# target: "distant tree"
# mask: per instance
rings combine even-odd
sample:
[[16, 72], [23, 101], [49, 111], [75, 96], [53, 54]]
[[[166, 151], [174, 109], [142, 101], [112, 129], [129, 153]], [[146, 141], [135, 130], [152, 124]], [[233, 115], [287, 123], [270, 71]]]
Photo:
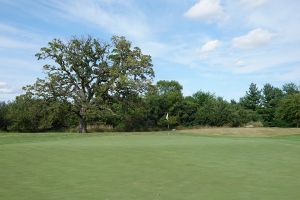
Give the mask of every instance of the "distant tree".
[[247, 91], [245, 96], [240, 99], [240, 102], [243, 107], [247, 109], [249, 109], [255, 111], [259, 108], [261, 101], [261, 92], [256, 85], [257, 84], [251, 83], [248, 91]]
[[230, 104], [234, 105], [238, 103], [237, 102], [235, 99], [231, 99], [230, 102]]
[[196, 121], [196, 116], [198, 107], [196, 103], [193, 98], [194, 97], [188, 96], [183, 99], [182, 103], [178, 104], [177, 108], [180, 121], [180, 125], [186, 126], [190, 126], [197, 125]]
[[199, 91], [193, 95], [193, 97], [198, 106], [195, 120], [199, 125], [218, 126], [229, 125], [230, 123], [230, 110], [229, 103], [222, 98], [221, 97], [217, 97], [214, 95], [210, 93]]
[[157, 82], [156, 86], [158, 90], [158, 94], [161, 95], [167, 95], [173, 93], [179, 95], [179, 96], [183, 94], [181, 93], [183, 88], [182, 87], [177, 81], [172, 80], [172, 81], [161, 80]]
[[148, 124], [152, 124], [152, 126], [158, 126], [162, 128], [168, 127], [167, 126], [168, 121], [165, 119], [167, 113], [169, 113], [169, 123], [174, 126], [180, 124], [179, 114], [180, 116], [180, 110], [181, 104], [183, 100], [182, 87], [177, 81], [170, 81], [162, 80], [157, 82], [147, 94], [145, 97], [146, 106], [148, 109], [148, 116], [147, 118]]
[[276, 126], [278, 125], [275, 118], [276, 109], [278, 106], [279, 102], [283, 97], [283, 92], [278, 88], [274, 87], [270, 84], [265, 84], [262, 91], [262, 106], [259, 112], [262, 116], [263, 121], [265, 126]]
[[158, 94], [163, 102], [163, 106], [165, 106], [165, 112], [170, 112], [173, 110], [174, 112], [174, 107], [175, 105], [183, 100], [182, 87], [177, 81], [169, 81], [161, 80], [163, 81], [158, 81], [156, 85], [158, 93]]
[[204, 104], [215, 99], [216, 98], [214, 94], [209, 92], [199, 91], [197, 92], [192, 96], [196, 104], [201, 107], [201, 106], [206, 105]]
[[16, 97], [16, 100], [12, 102], [8, 105], [7, 112], [6, 116], [10, 123], [7, 129], [13, 131], [28, 132], [32, 132], [52, 130], [60, 130], [66, 128], [70, 126], [70, 122], [72, 118], [71, 114], [69, 111], [69, 106], [62, 103], [61, 102], [49, 101], [42, 99], [34, 99], [29, 95], [21, 95]]
[[[162, 80], [164, 81], [158, 81], [156, 85], [161, 104], [163, 106], [161, 111], [162, 111], [158, 124], [166, 128], [166, 124], [168, 124], [172, 127], [179, 125], [180, 121], [179, 116], [180, 112], [180, 108], [183, 101], [182, 87], [178, 82], [173, 80], [172, 81], [168, 81]], [[167, 112], [169, 116], [169, 118], [167, 121], [165, 117]]]
[[289, 95], [300, 93], [300, 89], [299, 86], [298, 88], [296, 84], [292, 83], [286, 83], [288, 84], [284, 84], [283, 87], [284, 94]]
[[48, 43], [47, 47], [41, 48], [40, 52], [35, 55], [40, 60], [50, 60], [50, 64], [44, 65], [44, 69], [47, 75], [46, 79], [38, 79], [35, 84], [24, 88], [29, 94], [46, 99], [60, 99], [61, 101], [68, 102], [72, 105], [72, 110], [77, 116], [79, 120], [79, 132], [87, 132], [87, 122], [90, 115], [101, 115], [101, 110], [111, 110], [111, 99], [119, 96], [123, 97], [131, 93], [141, 93], [145, 91], [150, 83], [154, 75], [150, 56], [142, 54], [141, 49], [137, 47], [132, 48], [130, 43], [124, 37], [112, 37], [111, 44], [104, 43], [91, 37], [81, 38], [74, 38], [66, 42], [56, 39]]
[[113, 118], [113, 123], [111, 123], [106, 119], [100, 120], [102, 121], [106, 121], [108, 125], [109, 124], [113, 124], [113, 125], [117, 130], [124, 131], [140, 131], [147, 130], [149, 126], [148, 122], [149, 122], [148, 116], [147, 116], [149, 108], [145, 102], [144, 98], [142, 96], [135, 94], [131, 94], [133, 95], [127, 95], [126, 97], [118, 99], [114, 102], [112, 107], [113, 113], [112, 118], [109, 117], [108, 120], [109, 120]]
[[289, 122], [297, 126], [298, 129], [300, 125], [300, 94], [291, 94], [282, 100], [279, 105], [278, 112], [279, 113], [277, 113], [280, 118]]
[[252, 121], [256, 121], [252, 118], [255, 118], [255, 113], [254, 111], [243, 108], [240, 104], [233, 104], [231, 103], [229, 108], [230, 110], [230, 114], [227, 116], [229, 121], [229, 125], [233, 127], [240, 127]]
[[2, 130], [6, 131], [9, 124], [9, 122], [7, 118], [7, 109], [8, 105], [4, 102], [0, 102], [0, 130]]

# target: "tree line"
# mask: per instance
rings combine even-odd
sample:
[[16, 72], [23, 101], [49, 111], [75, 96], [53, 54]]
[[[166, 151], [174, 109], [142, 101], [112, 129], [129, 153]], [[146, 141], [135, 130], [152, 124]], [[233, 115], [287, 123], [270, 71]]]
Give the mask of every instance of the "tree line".
[[43, 47], [36, 55], [37, 59], [47, 61], [52, 64], [44, 65], [45, 78], [39, 78], [34, 84], [23, 87], [25, 94], [16, 97], [14, 101], [0, 103], [0, 130], [7, 131], [32, 132], [66, 130], [77, 130], [82, 133], [94, 130], [143, 131], [182, 127], [209, 126], [226, 126], [230, 127], [253, 126], [280, 127], [300, 127], [300, 87], [293, 83], [288, 83], [279, 88], [266, 83], [260, 90], [253, 82], [244, 96], [238, 101], [233, 100], [228, 101], [209, 92], [199, 91], [190, 96], [183, 96], [182, 87], [177, 81], [162, 80], [153, 85], [154, 72], [151, 57], [143, 54], [140, 48], [132, 46], [131, 42], [122, 37], [113, 36], [110, 42], [103, 42], [89, 36], [80, 38], [75, 37], [67, 41], [55, 39], [48, 43], [48, 47]]

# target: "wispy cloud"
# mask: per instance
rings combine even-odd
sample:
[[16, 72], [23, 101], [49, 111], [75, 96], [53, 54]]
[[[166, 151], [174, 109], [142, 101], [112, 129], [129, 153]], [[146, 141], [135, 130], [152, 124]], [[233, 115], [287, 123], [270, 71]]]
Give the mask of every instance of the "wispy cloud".
[[240, 0], [242, 5], [250, 8], [255, 8], [263, 5], [267, 3], [269, 0]]
[[19, 33], [20, 31], [20, 30], [12, 26], [6, 24], [0, 23], [0, 29], [1, 33], [5, 32], [12, 33]]
[[280, 79], [284, 81], [299, 81], [300, 79], [300, 67], [293, 69], [280, 75], [279, 78]]
[[3, 48], [8, 49], [6, 48], [13, 49], [35, 49], [39, 48], [39, 45], [32, 43], [24, 41], [21, 40], [16, 38], [4, 36], [0, 35], [0, 48]]
[[41, 74], [41, 68], [36, 61], [34, 55], [42, 45], [42, 43], [47, 43], [43, 39], [49, 36], [42, 36], [29, 30], [0, 22], [0, 81], [0, 93], [2, 94], [0, 100], [9, 100], [13, 96], [17, 95], [21, 93], [21, 87], [25, 85], [33, 82], [37, 76]]
[[0, 22], [0, 48], [7, 49], [22, 49], [26, 50], [31, 49], [38, 49], [41, 45], [41, 40], [42, 42], [41, 36], [30, 31], [28, 31], [6, 24]]
[[7, 71], [11, 69], [15, 69], [15, 71], [19, 70], [20, 71], [26, 72], [35, 73], [41, 72], [42, 67], [40, 66], [39, 65], [39, 64], [33, 54], [31, 57], [26, 59], [27, 58], [20, 58], [14, 57], [8, 58], [0, 56], [0, 67], [3, 69], [7, 69]]
[[[226, 59], [225, 58], [223, 66], [235, 74], [256, 74], [260, 73], [269, 74], [277, 74], [276, 79], [281, 80], [277, 77], [282, 75], [282, 70], [286, 71], [290, 71], [296, 63], [300, 63], [299, 52], [295, 51], [296, 52], [289, 52], [287, 49], [287, 54], [282, 54], [281, 51], [270, 51], [267, 55], [262, 52], [266, 51], [263, 49], [256, 54], [252, 53], [250, 54], [247, 52], [240, 54], [234, 54], [230, 56]], [[240, 56], [240, 58], [234, 59], [235, 56]]]
[[79, 22], [85, 23], [89, 23], [103, 28], [113, 34], [123, 35], [135, 38], [144, 38], [149, 35], [150, 31], [146, 21], [143, 13], [137, 8], [132, 4], [128, 1], [111, 1], [81, 0], [73, 0], [71, 1], [53, 1], [54, 6], [62, 17], [69, 20], [75, 20]]

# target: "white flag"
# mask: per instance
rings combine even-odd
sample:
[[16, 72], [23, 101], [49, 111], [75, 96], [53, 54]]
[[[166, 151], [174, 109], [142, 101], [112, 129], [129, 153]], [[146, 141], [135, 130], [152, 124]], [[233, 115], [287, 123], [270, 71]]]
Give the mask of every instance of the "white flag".
[[169, 118], [168, 112], [166, 115], [166, 120], [170, 119]]

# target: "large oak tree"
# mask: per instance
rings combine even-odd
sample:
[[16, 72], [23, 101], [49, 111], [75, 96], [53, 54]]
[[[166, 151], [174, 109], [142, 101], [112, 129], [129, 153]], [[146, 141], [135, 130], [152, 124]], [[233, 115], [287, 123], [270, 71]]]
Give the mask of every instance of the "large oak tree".
[[55, 39], [48, 43], [48, 46], [41, 48], [40, 52], [36, 54], [37, 60], [47, 60], [48, 64], [43, 65], [47, 76], [43, 79], [38, 79], [35, 84], [28, 86], [24, 88], [27, 92], [34, 96], [47, 99], [52, 98], [61, 100], [70, 103], [79, 120], [79, 132], [87, 132], [87, 120], [90, 113], [98, 113], [104, 110], [110, 110], [109, 103], [112, 98], [121, 97], [134, 93], [139, 94], [144, 92], [151, 82], [154, 76], [154, 72], [152, 66], [151, 56], [142, 54], [140, 47], [132, 47], [131, 43], [123, 37], [113, 36], [109, 44], [89, 36], [80, 38], [75, 37], [65, 42], [59, 39]]

